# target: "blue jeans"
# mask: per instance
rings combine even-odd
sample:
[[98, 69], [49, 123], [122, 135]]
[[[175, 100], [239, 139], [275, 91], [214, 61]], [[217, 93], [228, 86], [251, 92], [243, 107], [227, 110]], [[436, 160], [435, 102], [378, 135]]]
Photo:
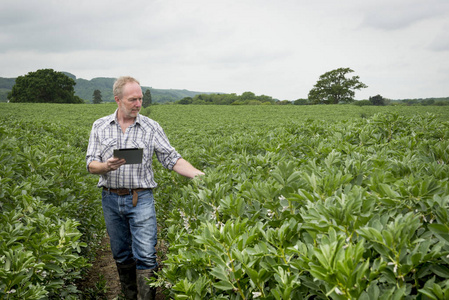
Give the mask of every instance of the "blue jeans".
[[110, 240], [113, 257], [117, 263], [126, 264], [136, 261], [138, 270], [152, 269], [157, 267], [156, 254], [155, 247], [157, 243], [157, 225], [153, 194], [152, 190], [145, 190], [138, 193], [138, 204], [133, 208], [132, 199], [132, 194], [121, 196], [103, 189], [102, 194], [102, 206], [107, 230]]

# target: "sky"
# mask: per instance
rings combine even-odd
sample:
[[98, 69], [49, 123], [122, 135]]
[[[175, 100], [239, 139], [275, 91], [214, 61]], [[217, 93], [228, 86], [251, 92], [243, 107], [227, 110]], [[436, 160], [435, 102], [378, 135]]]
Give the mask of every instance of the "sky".
[[127, 75], [137, 78], [142, 85], [160, 89], [184, 89], [201, 92], [235, 93], [239, 95], [247, 91], [281, 100], [294, 100], [306, 97], [322, 74], [338, 68], [349, 68], [355, 71], [346, 76], [356, 76], [369, 87], [355, 92], [355, 99], [365, 99], [377, 95], [392, 99], [449, 97], [449, 0], [258, 0], [88, 0], [67, 1], [53, 0], [1, 0], [0, 5], [0, 77], [16, 77], [45, 68], [73, 73], [76, 77], [89, 80], [96, 77], [116, 77]]

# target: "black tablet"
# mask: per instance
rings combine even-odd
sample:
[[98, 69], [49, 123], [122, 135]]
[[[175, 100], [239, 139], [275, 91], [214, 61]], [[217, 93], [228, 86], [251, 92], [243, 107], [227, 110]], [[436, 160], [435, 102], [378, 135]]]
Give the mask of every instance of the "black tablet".
[[123, 149], [114, 149], [114, 157], [118, 158], [122, 158], [126, 160], [126, 164], [140, 164], [142, 163], [143, 149], [141, 148], [125, 148]]

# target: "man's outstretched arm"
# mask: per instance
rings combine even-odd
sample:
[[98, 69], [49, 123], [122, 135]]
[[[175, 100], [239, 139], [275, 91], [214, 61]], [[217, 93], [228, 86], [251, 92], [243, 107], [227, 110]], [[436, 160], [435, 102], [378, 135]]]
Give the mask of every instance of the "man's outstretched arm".
[[192, 166], [189, 162], [182, 158], [179, 158], [173, 168], [174, 171], [181, 175], [189, 178], [193, 178], [197, 176], [204, 175], [204, 172], [201, 171]]

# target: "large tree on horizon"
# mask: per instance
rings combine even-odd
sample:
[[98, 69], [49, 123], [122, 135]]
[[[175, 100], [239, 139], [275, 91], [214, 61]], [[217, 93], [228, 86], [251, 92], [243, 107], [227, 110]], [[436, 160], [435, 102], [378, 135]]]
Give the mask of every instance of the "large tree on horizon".
[[61, 72], [57, 72], [52, 69], [41, 69], [34, 72], [30, 72], [26, 75], [17, 77], [11, 91], [8, 95], [9, 102], [15, 102], [46, 103], [83, 103], [84, 101], [76, 95], [75, 97], [74, 87], [76, 83], [73, 79]]
[[354, 90], [359, 90], [363, 88], [367, 88], [367, 85], [359, 81], [359, 76], [354, 76], [346, 79], [346, 74], [354, 72], [351, 68], [339, 68], [334, 70], [324, 73], [310, 91], [308, 97], [310, 102], [316, 104], [330, 104], [349, 103], [354, 101], [355, 94]]
[[100, 90], [96, 89], [95, 91], [94, 89], [93, 96], [93, 104], [100, 104], [102, 101], [102, 95]]
[[143, 100], [142, 105], [144, 108], [150, 106], [152, 103], [152, 98], [150, 89], [146, 89], [146, 90], [143, 96]]

